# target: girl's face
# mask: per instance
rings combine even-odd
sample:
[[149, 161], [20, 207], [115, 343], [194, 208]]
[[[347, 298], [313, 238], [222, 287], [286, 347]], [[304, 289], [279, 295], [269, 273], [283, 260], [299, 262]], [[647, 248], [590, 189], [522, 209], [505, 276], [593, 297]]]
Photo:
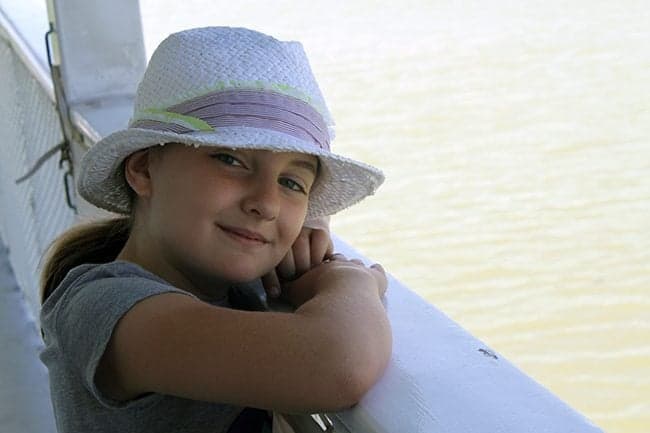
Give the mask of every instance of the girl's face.
[[298, 153], [279, 153], [257, 150], [234, 150], [205, 147], [193, 148], [178, 143], [149, 149], [147, 165], [148, 178], [139, 192], [136, 219], [134, 229], [145, 234], [138, 248], [146, 253], [146, 266], [172, 283], [190, 291], [206, 294], [233, 282], [251, 281], [272, 270], [288, 251], [300, 232], [307, 210], [309, 192], [316, 178], [318, 162], [316, 157]]

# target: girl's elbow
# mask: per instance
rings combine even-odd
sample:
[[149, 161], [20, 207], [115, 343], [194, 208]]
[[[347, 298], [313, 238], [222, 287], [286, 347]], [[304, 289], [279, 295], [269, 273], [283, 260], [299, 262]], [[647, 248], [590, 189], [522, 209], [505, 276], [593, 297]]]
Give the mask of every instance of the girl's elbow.
[[347, 409], [359, 403], [365, 394], [371, 389], [375, 382], [374, 380], [370, 380], [367, 374], [359, 373], [348, 376], [341, 386], [342, 392], [342, 399], [341, 404]]
[[338, 372], [338, 385], [341, 391], [342, 400], [341, 403], [347, 408], [351, 407], [357, 404], [380, 379], [388, 364], [390, 357], [390, 345], [388, 345], [382, 353], [376, 353], [371, 357], [363, 357], [350, 362], [345, 368]]
[[359, 334], [354, 337], [333, 333], [329, 334], [329, 343], [322, 346], [327, 348], [320, 360], [320, 365], [325, 366], [327, 381], [321, 383], [327, 387], [327, 395], [335, 397], [331, 402], [340, 410], [347, 409], [357, 404], [377, 382], [383, 374], [390, 360], [392, 349], [392, 335], [387, 319], [371, 333]]
[[346, 370], [339, 372], [337, 381], [338, 393], [340, 397], [340, 401], [338, 402], [342, 409], [346, 409], [358, 404], [368, 392], [374, 386], [381, 376], [379, 369], [365, 368], [362, 364]]

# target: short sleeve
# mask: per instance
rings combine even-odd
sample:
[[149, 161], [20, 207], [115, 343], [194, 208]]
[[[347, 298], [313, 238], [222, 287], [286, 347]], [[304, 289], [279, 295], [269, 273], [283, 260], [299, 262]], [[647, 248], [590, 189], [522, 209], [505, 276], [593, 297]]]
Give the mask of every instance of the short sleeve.
[[70, 286], [57, 304], [54, 327], [58, 337], [65, 363], [73, 369], [72, 374], [78, 375], [85, 388], [103, 405], [109, 407], [125, 407], [145, 403], [144, 401], [118, 402], [107, 397], [99, 390], [95, 382], [96, 370], [117, 323], [135, 304], [149, 297], [165, 293], [174, 292], [193, 296], [188, 293], [167, 284], [139, 276], [105, 276], [100, 278]]

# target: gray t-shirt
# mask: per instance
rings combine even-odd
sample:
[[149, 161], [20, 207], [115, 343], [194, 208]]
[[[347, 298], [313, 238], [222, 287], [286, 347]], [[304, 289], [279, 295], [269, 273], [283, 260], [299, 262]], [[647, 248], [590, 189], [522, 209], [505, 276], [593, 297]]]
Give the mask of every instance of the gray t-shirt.
[[41, 320], [45, 344], [41, 358], [49, 370], [51, 393], [58, 431], [62, 433], [87, 433], [114, 432], [127, 433], [144, 432], [153, 433], [160, 432], [209, 433], [225, 432], [241, 411], [242, 407], [190, 400], [172, 396], [152, 393], [128, 402], [118, 402], [106, 397], [97, 386], [94, 379], [97, 367], [118, 320], [137, 302], [154, 295], [170, 292], [192, 295], [170, 285], [160, 278], [129, 262], [117, 261], [98, 265], [82, 265], [71, 270], [59, 286], [49, 297], [42, 307]]

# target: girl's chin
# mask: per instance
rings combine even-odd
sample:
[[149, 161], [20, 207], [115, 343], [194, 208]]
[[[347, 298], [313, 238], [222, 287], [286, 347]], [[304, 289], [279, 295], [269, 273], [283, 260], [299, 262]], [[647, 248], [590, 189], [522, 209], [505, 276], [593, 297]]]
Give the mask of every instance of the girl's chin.
[[194, 271], [203, 275], [205, 279], [228, 284], [243, 284], [252, 282], [260, 278], [275, 269], [275, 265], [268, 263], [256, 263], [251, 260], [246, 260], [246, 258], [231, 259], [228, 266], [224, 265], [223, 261], [219, 261], [210, 263], [205, 263], [200, 267], [194, 267]]
[[273, 268], [267, 270], [253, 269], [230, 269], [225, 278], [233, 284], [245, 284], [253, 282], [259, 279], [273, 270]]

